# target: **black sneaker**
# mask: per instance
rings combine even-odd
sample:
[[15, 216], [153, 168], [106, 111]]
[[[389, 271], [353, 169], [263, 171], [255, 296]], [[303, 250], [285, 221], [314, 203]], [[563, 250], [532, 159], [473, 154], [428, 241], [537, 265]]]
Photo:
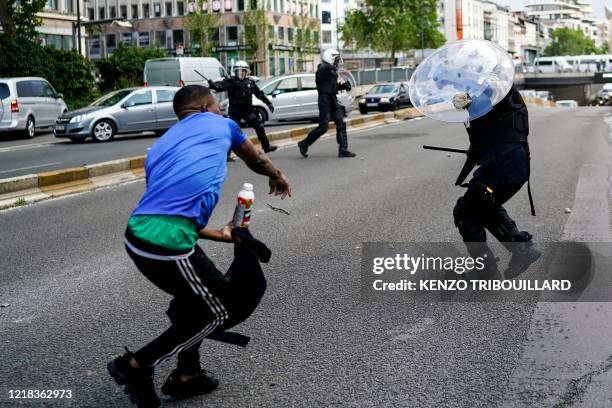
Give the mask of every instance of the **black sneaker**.
[[274, 145], [269, 145], [271, 146], [264, 147], [263, 149], [265, 153], [273, 152], [274, 151], [278, 149], [278, 147]]
[[174, 370], [162, 386], [161, 389], [163, 393], [172, 399], [177, 400], [203, 394], [210, 393], [218, 387], [219, 381], [215, 378], [209, 375], [210, 373], [204, 370], [199, 371], [196, 375], [187, 381], [181, 381], [180, 376], [177, 370]]
[[347, 150], [341, 150], [343, 151], [339, 151], [338, 157], [348, 157], [348, 158], [352, 157], [356, 157], [356, 154], [351, 152]]
[[155, 391], [153, 381], [153, 369], [142, 368], [136, 369], [130, 366], [129, 362], [133, 355], [126, 347], [126, 353], [114, 359], [107, 364], [107, 369], [109, 373], [119, 385], [124, 386], [123, 390], [128, 396], [131, 402], [135, 404], [140, 408], [155, 408], [159, 407], [161, 403]]
[[504, 272], [504, 277], [507, 279], [513, 279], [526, 271], [530, 265], [537, 261], [541, 257], [541, 252], [533, 247], [533, 244], [530, 240], [529, 242], [515, 243], [516, 247], [513, 248], [513, 254], [507, 268]]
[[308, 157], [307, 150], [308, 152], [308, 148], [302, 141], [297, 143], [300, 153], [303, 157], [307, 158]]

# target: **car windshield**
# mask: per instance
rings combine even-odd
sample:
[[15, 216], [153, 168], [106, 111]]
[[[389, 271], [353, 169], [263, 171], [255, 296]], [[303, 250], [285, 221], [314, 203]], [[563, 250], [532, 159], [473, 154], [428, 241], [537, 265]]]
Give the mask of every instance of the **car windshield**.
[[394, 85], [378, 85], [374, 87], [367, 93], [374, 94], [390, 93], [397, 92], [398, 88]]
[[89, 105], [92, 106], [98, 106], [105, 107], [112, 106], [116, 104], [125, 97], [133, 91], [132, 89], [126, 89], [112, 92], [102, 97]]
[[[274, 77], [271, 78], [266, 80], [260, 81], [257, 84], [258, 88], [264, 92], [266, 94], [270, 94], [273, 87], [274, 89], [276, 82], [278, 78]], [[272, 84], [271, 86], [269, 85]]]

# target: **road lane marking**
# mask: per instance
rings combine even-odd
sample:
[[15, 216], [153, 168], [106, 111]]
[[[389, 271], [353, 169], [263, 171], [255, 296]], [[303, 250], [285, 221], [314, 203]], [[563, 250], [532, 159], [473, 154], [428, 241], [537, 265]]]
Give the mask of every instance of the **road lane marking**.
[[13, 146], [2, 148], [0, 148], [0, 153], [4, 153], [22, 150], [26, 150], [31, 149], [45, 147], [54, 144], [66, 143], [65, 142], [59, 141], [55, 141], [53, 142], [47, 142], [34, 144], [30, 144]]
[[48, 163], [32, 166], [25, 167], [7, 170], [0, 171], [0, 174], [7, 173], [9, 173], [24, 170], [28, 170], [41, 167], [45, 167], [60, 164], [63, 162], [51, 162], [53, 163]]

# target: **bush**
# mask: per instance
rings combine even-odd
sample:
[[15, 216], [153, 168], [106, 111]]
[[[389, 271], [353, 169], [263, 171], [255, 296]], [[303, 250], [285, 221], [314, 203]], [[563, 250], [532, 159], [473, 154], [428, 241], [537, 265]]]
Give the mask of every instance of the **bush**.
[[104, 92], [129, 87], [143, 85], [143, 77], [144, 67], [146, 60], [154, 58], [161, 58], [166, 56], [166, 51], [159, 48], [146, 48], [130, 47], [120, 43], [118, 46], [108, 58], [100, 60], [96, 64], [101, 77], [100, 89]]
[[69, 109], [75, 109], [88, 104], [98, 95], [93, 72], [94, 68], [91, 62], [76, 52], [59, 50], [53, 47], [44, 47], [32, 41], [19, 37], [11, 37], [4, 35], [0, 35], [0, 77], [40, 76], [46, 79], [59, 92], [63, 94]]

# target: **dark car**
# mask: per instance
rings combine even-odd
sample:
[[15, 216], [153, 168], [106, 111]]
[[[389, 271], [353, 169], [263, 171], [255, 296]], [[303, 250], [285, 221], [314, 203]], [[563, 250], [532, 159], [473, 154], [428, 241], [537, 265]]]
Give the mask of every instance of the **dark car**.
[[412, 106], [409, 96], [408, 88], [408, 84], [406, 82], [381, 84], [375, 86], [366, 93], [363, 97], [359, 99], [359, 110], [363, 115], [371, 111], [376, 110], [383, 111], [396, 110], [402, 107], [408, 106]]

